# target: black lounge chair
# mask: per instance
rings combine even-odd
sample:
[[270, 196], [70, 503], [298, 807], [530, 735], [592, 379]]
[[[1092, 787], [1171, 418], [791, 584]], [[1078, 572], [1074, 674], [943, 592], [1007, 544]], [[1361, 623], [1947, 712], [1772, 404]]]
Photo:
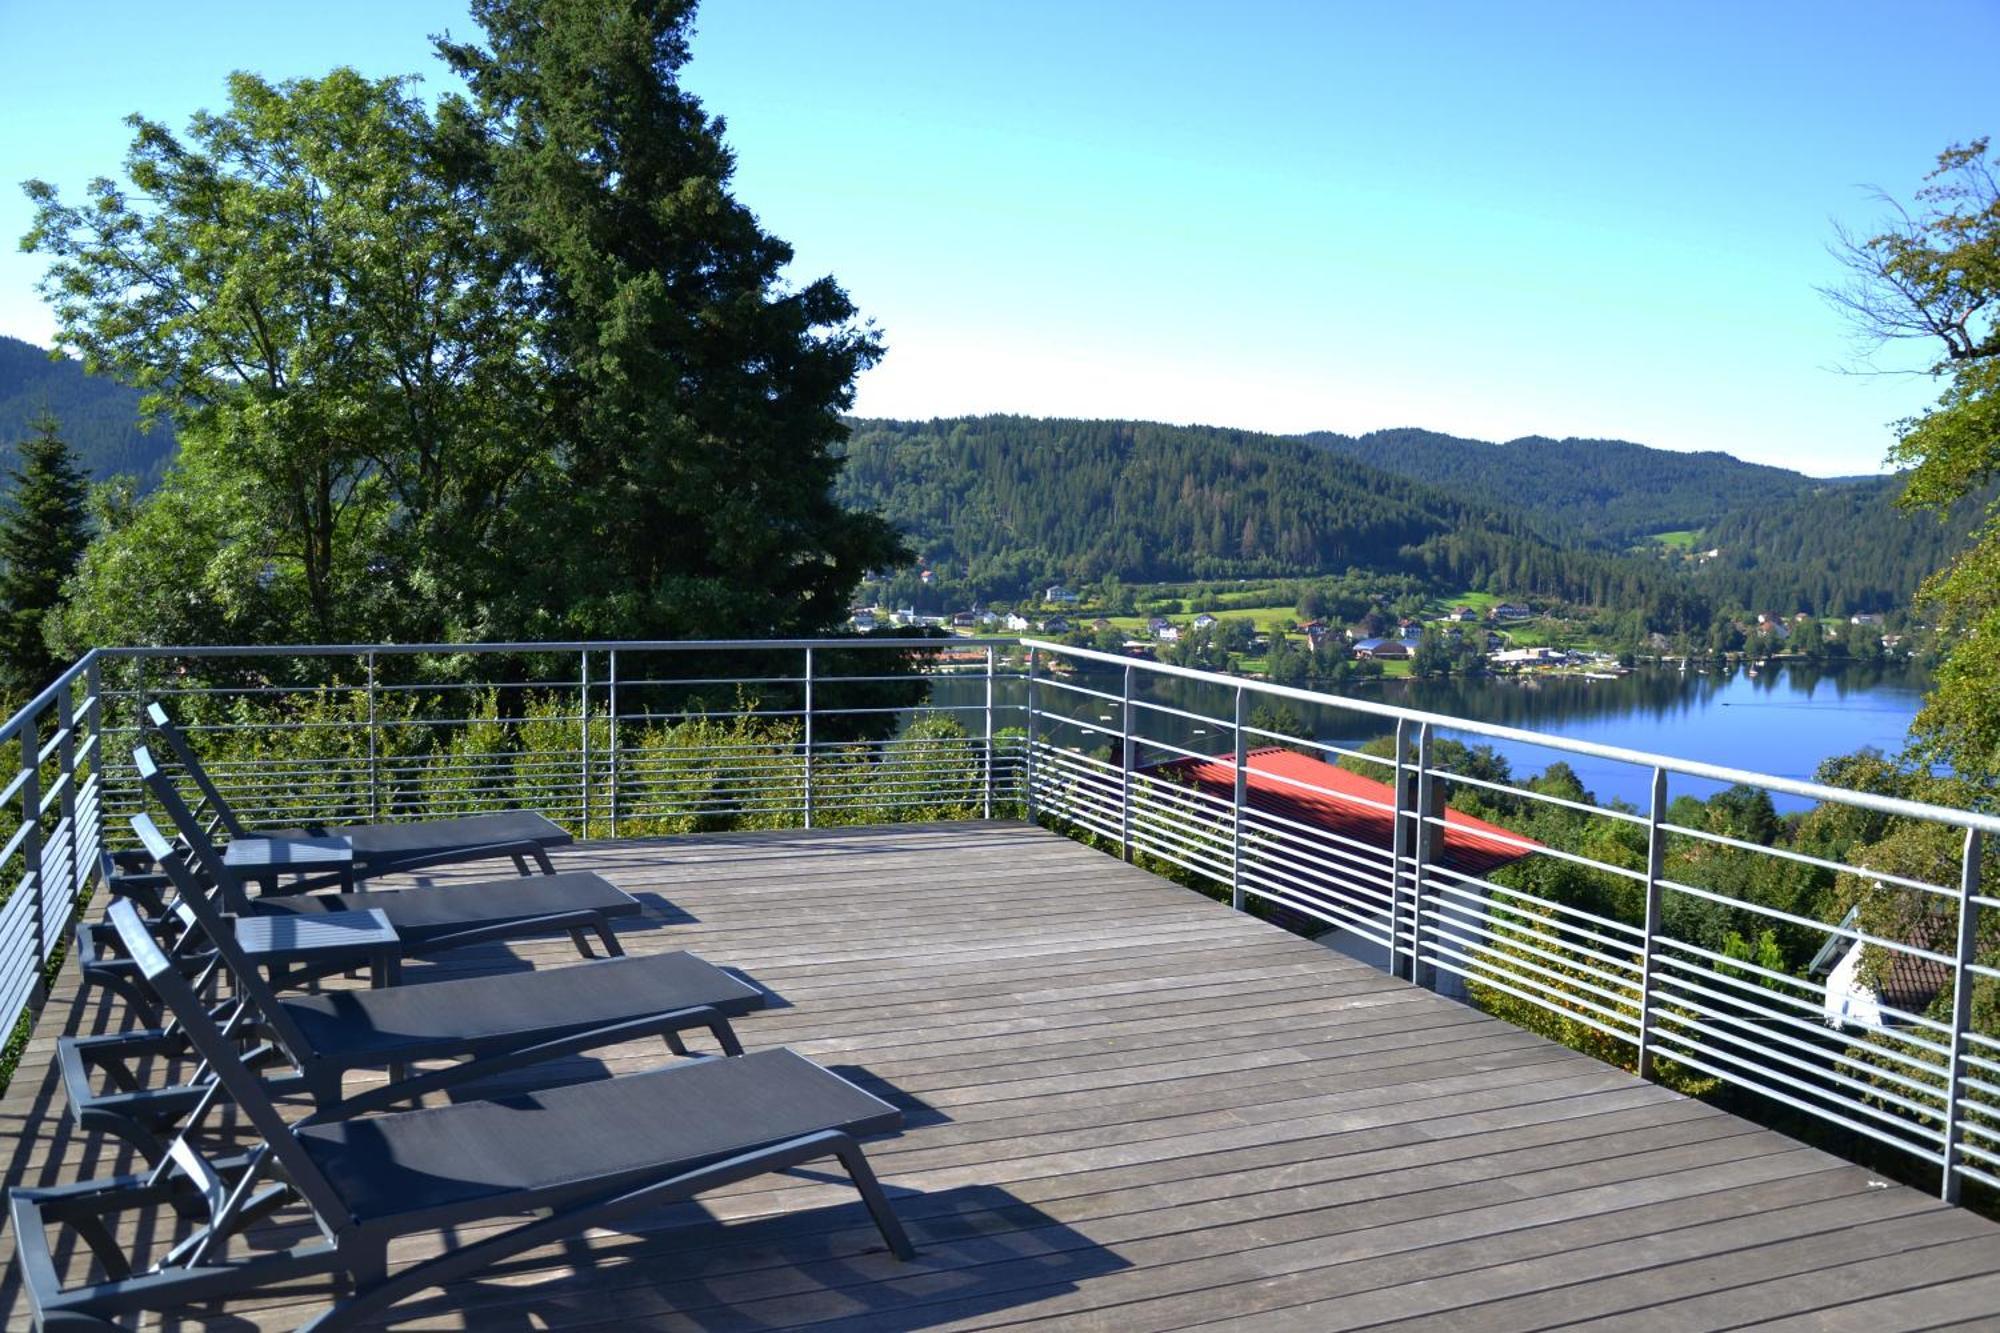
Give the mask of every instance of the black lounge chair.
[[132, 752], [137, 773], [177, 829], [199, 875], [221, 890], [224, 910], [240, 915], [311, 914], [380, 909], [397, 931], [407, 955], [418, 956], [486, 941], [569, 933], [581, 954], [591, 956], [590, 936], [595, 936], [607, 953], [616, 956], [623, 952], [611, 927], [611, 920], [639, 915], [640, 903], [594, 872], [569, 872], [403, 889], [365, 889], [350, 893], [250, 894], [242, 878], [231, 869], [169, 776], [160, 769], [145, 746]]
[[[658, 1209], [725, 1184], [831, 1157], [844, 1166], [891, 1252], [906, 1260], [914, 1253], [856, 1138], [901, 1127], [901, 1112], [788, 1049], [698, 1060], [604, 1080], [412, 1111], [286, 1124], [260, 1075], [245, 1063], [129, 902], [110, 912], [148, 984], [155, 985], [263, 1144], [244, 1156], [215, 1162], [183, 1132], [161, 1169], [146, 1175], [8, 1191], [17, 1258], [35, 1322], [42, 1330], [102, 1328], [121, 1316], [247, 1296], [274, 1284], [331, 1274], [345, 1295], [305, 1327], [324, 1333], [370, 1321], [408, 1295], [490, 1267], [501, 1259]], [[121, 1214], [170, 1207], [200, 1225], [145, 1268], [116, 1241]], [[566, 1055], [574, 1043], [560, 1040], [411, 1079], [393, 1092], [408, 1099]], [[229, 1244], [252, 1223], [295, 1201], [309, 1208], [321, 1237], [274, 1250]], [[65, 1287], [48, 1236], [50, 1226], [66, 1226], [88, 1246], [105, 1276]], [[443, 1254], [391, 1273], [387, 1246], [397, 1236], [446, 1231]], [[504, 1218], [516, 1224], [471, 1244], [453, 1239], [452, 1229]], [[387, 1102], [364, 1094], [340, 1108], [349, 1117]]]
[[573, 837], [541, 813], [527, 810], [507, 810], [439, 820], [379, 823], [307, 824], [302, 827], [262, 830], [246, 826], [220, 792], [193, 750], [186, 736], [157, 701], [145, 708], [150, 728], [162, 738], [201, 794], [201, 808], [211, 813], [230, 838], [338, 837], [346, 839], [353, 851], [353, 874], [360, 879], [497, 857], [511, 857], [522, 874], [528, 873], [528, 861], [534, 860], [546, 874], [552, 871], [546, 852], [573, 843]]
[[[202, 877], [222, 890], [225, 909], [239, 915], [302, 915], [378, 908], [396, 929], [404, 957], [419, 957], [488, 942], [568, 934], [582, 956], [591, 957], [593, 936], [611, 957], [624, 953], [610, 923], [641, 913], [639, 902], [593, 872], [571, 872], [411, 889], [367, 890], [342, 894], [286, 894], [251, 897], [241, 878], [232, 872], [171, 780], [160, 770], [144, 746], [132, 754], [141, 777], [172, 820]], [[140, 1025], [159, 1028], [163, 1018], [146, 989], [135, 984], [134, 965], [118, 948], [116, 933], [104, 922], [78, 922], [74, 935], [82, 986], [101, 986], [123, 997]], [[158, 938], [169, 942], [169, 951], [187, 961], [175, 940], [184, 939], [187, 921], [175, 917], [167, 880], [142, 850], [113, 857], [102, 865], [103, 882], [113, 895], [137, 901]]]
[[[408, 1063], [445, 1058], [474, 1058], [604, 1029], [622, 1042], [624, 1028], [642, 1019], [659, 1026], [679, 1015], [681, 1025], [662, 1031], [670, 1051], [686, 1055], [680, 1031], [706, 1028], [726, 1055], [743, 1051], [727, 1020], [762, 1006], [764, 993], [685, 951], [421, 985], [280, 997], [238, 945], [230, 923], [147, 815], [132, 818], [133, 830], [179, 890], [179, 900], [214, 957], [209, 965], [229, 982], [233, 1003], [207, 1011], [233, 1036], [260, 1036], [266, 1044], [259, 1054], [285, 1059], [293, 1071], [283, 1086], [306, 1093], [321, 1109], [339, 1104], [344, 1076], [355, 1069], [389, 1069], [393, 1080]], [[80, 1129], [117, 1134], [158, 1165], [167, 1149], [157, 1136], [214, 1094], [215, 1082], [199, 1072], [189, 1084], [143, 1088], [130, 1062], [186, 1054], [185, 1030], [175, 1029], [59, 1038], [57, 1056], [71, 1116]], [[110, 1091], [97, 1090], [98, 1073], [110, 1078]]]

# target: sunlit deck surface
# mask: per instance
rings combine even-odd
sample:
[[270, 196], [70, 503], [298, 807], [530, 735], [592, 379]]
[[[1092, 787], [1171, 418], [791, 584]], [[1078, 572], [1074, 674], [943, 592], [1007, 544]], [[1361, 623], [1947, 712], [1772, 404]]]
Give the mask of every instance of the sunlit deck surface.
[[[849, 1188], [807, 1175], [752, 1180], [629, 1230], [595, 1233], [397, 1307], [397, 1328], [918, 1329], [1027, 1325], [1131, 1331], [1222, 1324], [1232, 1329], [1651, 1327], [1853, 1328], [1990, 1327], [2000, 1306], [2000, 1226], [1408, 985], [1052, 834], [1019, 824], [943, 824], [599, 842], [565, 852], [563, 867], [597, 869], [648, 903], [648, 919], [621, 932], [630, 952], [685, 948], [747, 973], [780, 999], [739, 1025], [748, 1046], [791, 1045], [905, 1107], [909, 1127], [870, 1152], [922, 1252], [911, 1265], [888, 1257]], [[67, 1130], [48, 1062], [55, 1035], [111, 1023], [108, 1006], [74, 1003], [72, 980], [51, 1003], [4, 1108], [9, 1181], [50, 1182], [121, 1170], [122, 1157]], [[326, 1293], [306, 1288], [168, 1316], [165, 1327], [292, 1328], [326, 1304]], [[573, 959], [565, 943], [411, 968], [424, 978]], [[655, 1044], [615, 1052], [616, 1069], [659, 1063]], [[11, 1327], [27, 1321], [12, 1273], [3, 1292]]]

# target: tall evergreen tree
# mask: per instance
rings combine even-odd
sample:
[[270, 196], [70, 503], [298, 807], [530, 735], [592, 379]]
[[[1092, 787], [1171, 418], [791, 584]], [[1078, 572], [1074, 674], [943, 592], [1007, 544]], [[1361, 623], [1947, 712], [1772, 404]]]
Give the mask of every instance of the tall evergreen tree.
[[31, 423], [29, 436], [18, 446], [18, 460], [11, 472], [11, 494], [0, 516], [0, 680], [15, 699], [39, 691], [55, 674], [58, 665], [43, 638], [43, 621], [62, 597], [63, 583], [75, 570], [89, 539], [85, 478], [53, 415], [42, 413]]
[[471, 9], [487, 44], [439, 42], [440, 53], [467, 82], [474, 103], [455, 122], [492, 172], [485, 199], [544, 321], [541, 353], [553, 374], [542, 424], [561, 467], [518, 512], [525, 526], [498, 594], [515, 597], [514, 632], [634, 636], [766, 634], [823, 630], [844, 619], [847, 597], [863, 571], [902, 556], [894, 532], [876, 516], [845, 510], [832, 495], [855, 377], [881, 355], [881, 341], [830, 277], [793, 288], [780, 278], [793, 253], [729, 193], [734, 164], [720, 121], [680, 84], [695, 7], [691, 0], [476, 0]]

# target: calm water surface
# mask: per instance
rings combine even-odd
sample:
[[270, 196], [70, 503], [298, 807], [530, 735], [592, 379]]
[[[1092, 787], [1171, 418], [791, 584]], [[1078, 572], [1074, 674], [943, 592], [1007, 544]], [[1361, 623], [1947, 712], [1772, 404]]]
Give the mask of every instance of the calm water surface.
[[[1929, 681], [1928, 673], [1910, 667], [1773, 665], [1752, 678], [1743, 668], [1704, 674], [1654, 668], [1607, 682], [1570, 677], [1429, 682], [1383, 682], [1353, 694], [1433, 711], [1554, 733], [1566, 737], [1810, 781], [1824, 759], [1869, 748], [1892, 754], [1900, 751]], [[1596, 794], [1644, 804], [1651, 775], [1625, 765], [1573, 757], [1566, 759]], [[1538, 772], [1553, 756], [1540, 746], [1498, 746], [1520, 772]], [[1673, 792], [1706, 795], [1715, 788], [1685, 780], [1674, 783]]]
[[[1680, 672], [1648, 668], [1614, 680], [1548, 677], [1370, 682], [1348, 688], [1347, 696], [1675, 757], [1809, 781], [1828, 757], [1870, 748], [1895, 754], [1930, 682], [1927, 673], [1905, 666], [1851, 665], [1829, 668], [1773, 664], [1753, 678], [1743, 669]], [[1567, 755], [1541, 746], [1497, 744], [1519, 777], [1537, 773], [1559, 758], [1569, 763], [1600, 800], [1617, 798], [1642, 806], [1652, 777], [1648, 768]], [[1138, 733], [1161, 744], [1142, 753], [1141, 763], [1174, 757], [1173, 747], [1212, 754], [1229, 752], [1228, 729], [1138, 708]], [[1109, 754], [1107, 731], [1116, 729], [1115, 705], [1043, 688], [1043, 707], [1066, 713], [1074, 722], [1054, 729], [1052, 738], [1083, 751]], [[1231, 716], [1230, 690], [1138, 674], [1144, 699], [1223, 720]], [[1349, 747], [1392, 731], [1394, 725], [1338, 708], [1295, 708], [1316, 740]], [[933, 702], [944, 707], [975, 704], [984, 694], [978, 681], [940, 680]], [[1075, 682], [1113, 694], [1121, 688], [1118, 671], [1080, 673]], [[1712, 795], [1714, 785], [1674, 778], [1669, 794]], [[998, 723], [1019, 726], [1019, 710], [1005, 710]], [[959, 717], [976, 730], [979, 718], [967, 711]], [[1805, 803], [1779, 799], [1780, 809], [1799, 809]]]

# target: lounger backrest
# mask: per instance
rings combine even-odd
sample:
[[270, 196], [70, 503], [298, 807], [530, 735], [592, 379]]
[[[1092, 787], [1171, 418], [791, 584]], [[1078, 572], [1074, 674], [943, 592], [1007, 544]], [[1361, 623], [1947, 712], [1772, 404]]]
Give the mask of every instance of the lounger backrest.
[[[299, 1145], [275, 1105], [263, 1080], [240, 1060], [233, 1041], [222, 1032], [192, 987], [160, 948], [131, 903], [119, 901], [110, 905], [109, 916], [128, 955], [134, 959], [149, 985], [178, 1020], [227, 1093], [269, 1147], [282, 1172], [331, 1231], [337, 1232], [352, 1224], [353, 1218], [309, 1155]], [[173, 1146], [170, 1154], [180, 1168], [204, 1183], [215, 1179], [215, 1172], [183, 1135]]]
[[171, 719], [161, 704], [155, 701], [148, 704], [145, 711], [150, 725], [168, 745], [176, 760], [196, 784], [206, 804], [220, 821], [232, 839], [250, 835], [228, 802], [224, 799], [194, 752], [185, 734]]
[[249, 897], [241, 878], [225, 864], [223, 856], [180, 794], [178, 787], [157, 764], [147, 747], [141, 746], [132, 751], [133, 765], [149, 792], [165, 811], [189, 852], [194, 868], [207, 882], [220, 889], [225, 910], [241, 914], [250, 911]]
[[230, 923], [225, 919], [210, 888], [202, 884], [189, 867], [183, 853], [166, 839], [150, 816], [142, 813], [131, 816], [131, 828], [157, 860], [175, 887], [179, 905], [192, 913], [196, 927], [218, 953], [222, 970], [227, 973], [235, 992], [249, 1003], [273, 1038], [293, 1059], [303, 1065], [313, 1061], [312, 1049], [280, 1004], [274, 988], [243, 952]]

